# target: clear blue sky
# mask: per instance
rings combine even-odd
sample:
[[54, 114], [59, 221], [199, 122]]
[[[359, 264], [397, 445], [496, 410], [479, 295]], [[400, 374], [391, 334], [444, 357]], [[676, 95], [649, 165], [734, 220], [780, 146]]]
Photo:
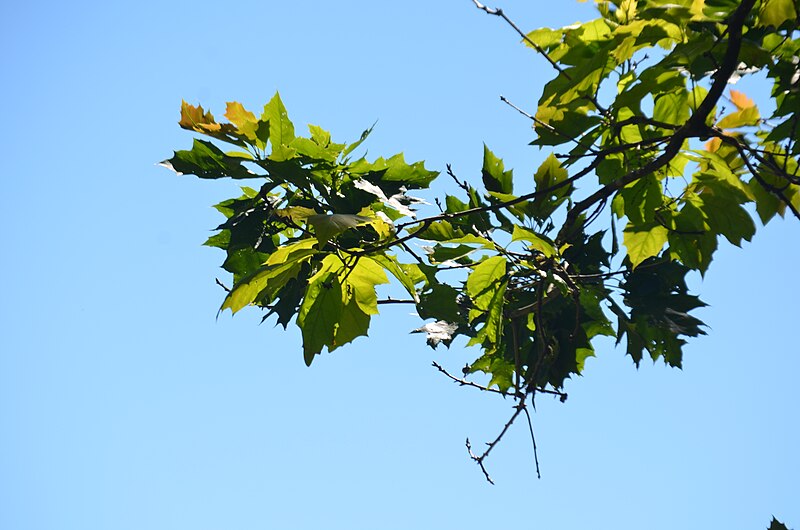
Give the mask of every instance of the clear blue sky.
[[[0, 217], [4, 232], [0, 326], [0, 528], [11, 530], [341, 529], [482, 528], [512, 525], [545, 529], [765, 529], [772, 514], [800, 529], [800, 401], [797, 302], [800, 223], [776, 222], [742, 250], [724, 244], [706, 279], [692, 281], [710, 307], [702, 312], [711, 333], [688, 346], [683, 371], [646, 363], [637, 371], [621, 351], [606, 343], [580, 379], [569, 382], [567, 404], [540, 400], [534, 418], [543, 478], [537, 481], [525, 427], [517, 425], [488, 462], [497, 486], [487, 484], [463, 448], [466, 435], [477, 443], [494, 437], [510, 413], [510, 403], [453, 386], [429, 366], [434, 359], [457, 371], [472, 354], [459, 347], [433, 352], [407, 331], [420, 324], [404, 308], [387, 311], [375, 323], [371, 336], [304, 367], [297, 333], [258, 325], [258, 311], [214, 319], [223, 294], [214, 283], [222, 252], [199, 246], [221, 218], [209, 205], [236, 193], [233, 184], [178, 176], [154, 164], [191, 143], [191, 135], [177, 127], [180, 99], [202, 104], [221, 116], [229, 99], [257, 108], [279, 90], [296, 124], [319, 123], [345, 141], [380, 119], [369, 145], [371, 157], [404, 152], [438, 170], [450, 161], [461, 177], [476, 178], [484, 140], [525, 180], [544, 155], [531, 147], [529, 122], [497, 100], [500, 93], [530, 110], [551, 71], [498, 19], [483, 15], [467, 0], [428, 2], [325, 1], [195, 2], [29, 2], [0, 3], [0, 94], [3, 104]], [[503, 0], [502, 6], [524, 28], [565, 25], [592, 16], [590, 3]]]

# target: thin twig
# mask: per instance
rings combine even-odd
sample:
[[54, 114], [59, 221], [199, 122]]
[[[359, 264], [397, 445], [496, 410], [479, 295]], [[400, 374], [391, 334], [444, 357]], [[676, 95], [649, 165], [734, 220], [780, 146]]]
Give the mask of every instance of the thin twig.
[[470, 458], [478, 463], [486, 479], [490, 484], [495, 485], [494, 481], [491, 478], [483, 463], [482, 457], [478, 457], [474, 454], [472, 450], [471, 445], [469, 438], [466, 438], [466, 447], [470, 456]]
[[219, 278], [215, 278], [215, 283], [221, 287], [228, 293], [232, 292], [231, 291], [231, 289], [224, 285]]
[[500, 100], [516, 110], [521, 114], [528, 118], [538, 125], [546, 129], [552, 133], [563, 137], [586, 149], [591, 153], [597, 155], [598, 151], [594, 146], [585, 144], [576, 138], [568, 135], [532, 115], [519, 107], [506, 98], [505, 96], [501, 95]]
[[485, 467], [484, 462], [494, 448], [502, 439], [510, 427], [519, 415], [526, 407], [524, 401], [520, 401], [515, 407], [515, 412], [505, 425], [498, 436], [491, 442], [487, 442], [487, 448], [479, 457], [472, 452], [469, 438], [466, 439], [466, 446], [470, 456], [481, 468], [487, 480], [494, 485], [494, 483], [490, 477]]
[[538, 457], [538, 451], [537, 447], [531, 418], [527, 408], [523, 408], [527, 419], [531, 438], [533, 446], [534, 457], [537, 475], [537, 479], [541, 479], [541, 475], [539, 462]]
[[504, 397], [513, 397], [514, 394], [497, 389], [491, 388], [454, 376], [447, 371], [435, 361], [431, 364], [446, 376], [455, 382], [462, 386], [468, 386], [476, 388], [480, 390], [498, 394]]
[[[498, 389], [491, 388], [454, 376], [435, 361], [431, 364], [449, 378], [455, 382], [462, 386], [468, 386], [476, 388], [480, 390], [499, 394], [505, 397], [515, 397], [515, 394], [508, 392], [504, 392]], [[568, 397], [567, 393], [539, 387], [531, 387], [530, 392], [542, 393], [557, 396], [562, 403], [566, 401]]]
[[502, 18], [530, 45], [539, 53], [545, 57], [552, 67], [562, 74], [569, 80], [571, 80], [571, 78], [558, 63], [551, 58], [549, 56], [539, 45], [534, 42], [508, 17], [501, 8], [490, 8], [482, 4], [476, 0], [473, 1], [477, 8], [483, 10], [488, 14], [498, 16]]
[[453, 171], [450, 162], [446, 166], [447, 173], [455, 182], [461, 189], [468, 193], [470, 192], [469, 186], [464, 182], [459, 180]]

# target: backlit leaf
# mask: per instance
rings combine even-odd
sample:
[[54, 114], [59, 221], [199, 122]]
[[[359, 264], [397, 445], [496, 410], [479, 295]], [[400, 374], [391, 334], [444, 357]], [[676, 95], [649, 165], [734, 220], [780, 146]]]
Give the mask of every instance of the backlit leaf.
[[501, 256], [495, 256], [487, 259], [477, 265], [468, 277], [466, 285], [467, 291], [473, 302], [476, 307], [483, 310], [487, 309], [492, 298], [499, 285], [499, 281], [505, 277], [507, 262], [505, 258]]
[[324, 246], [330, 239], [343, 232], [349, 229], [371, 222], [371, 218], [352, 214], [316, 214], [308, 216], [307, 221], [314, 228], [314, 232], [321, 246]]
[[273, 97], [265, 106], [260, 121], [269, 123], [269, 140], [272, 145], [272, 153], [270, 156], [273, 160], [280, 161], [289, 158], [288, 151], [281, 149], [281, 146], [288, 146], [295, 138], [294, 126], [288, 117], [288, 113], [277, 91]]
[[668, 229], [660, 225], [648, 224], [650, 225], [636, 226], [628, 225], [623, 233], [623, 242], [627, 250], [628, 255], [634, 268], [647, 259], [659, 254], [667, 241], [668, 237]]

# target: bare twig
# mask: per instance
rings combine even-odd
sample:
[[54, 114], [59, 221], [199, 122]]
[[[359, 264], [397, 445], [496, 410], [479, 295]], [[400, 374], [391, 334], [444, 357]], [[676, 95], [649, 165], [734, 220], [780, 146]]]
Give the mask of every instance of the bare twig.
[[490, 8], [475, 0], [473, 2], [477, 8], [483, 10], [488, 14], [497, 16], [503, 18], [520, 36], [549, 62], [551, 66], [568, 79], [571, 80], [571, 78], [558, 63], [553, 60], [539, 45], [534, 42], [508, 17], [501, 8]]
[[479, 456], [475, 455], [472, 450], [469, 438], [466, 439], [466, 446], [471, 459], [478, 463], [488, 482], [494, 485], [494, 483], [490, 477], [485, 467], [484, 462], [494, 448], [502, 439], [510, 427], [519, 415], [526, 407], [524, 401], [520, 401], [515, 407], [515, 412], [505, 425], [498, 436], [491, 442], [487, 442], [487, 449]]
[[537, 478], [541, 479], [540, 465], [538, 459], [538, 451], [535, 438], [532, 422], [530, 415], [526, 407], [524, 410], [527, 420], [529, 428], [531, 438], [533, 446], [534, 457], [536, 468]]
[[[435, 361], [431, 364], [439, 371], [452, 380], [462, 386], [468, 386], [476, 388], [480, 390], [499, 394], [505, 397], [515, 397], [515, 394], [510, 392], [504, 392], [498, 389], [491, 388], [454, 376]], [[537, 387], [531, 387], [528, 393], [537, 392], [557, 396], [562, 403], [566, 401], [568, 394], [560, 391]]]
[[470, 190], [468, 185], [464, 182], [458, 179], [454, 172], [453, 172], [451, 164], [447, 163], [446, 166], [447, 173], [461, 189], [468, 193]]
[[219, 278], [215, 278], [215, 283], [225, 290], [228, 293], [232, 292], [231, 291], [231, 289], [224, 285], [220, 279]]
[[435, 361], [431, 364], [439, 371], [452, 380], [462, 386], [468, 386], [476, 388], [480, 390], [498, 394], [504, 397], [512, 397], [515, 395], [509, 392], [505, 392], [498, 389], [491, 388], [454, 376], [447, 371]]
[[486, 479], [489, 483], [493, 485], [495, 484], [488, 473], [483, 463], [483, 457], [478, 457], [473, 453], [471, 445], [469, 438], [466, 438], [466, 447], [470, 456], [470, 458], [478, 463]]
[[568, 135], [558, 130], [554, 127], [546, 123], [520, 108], [508, 100], [505, 96], [501, 95], [500, 100], [516, 110], [523, 115], [530, 119], [538, 125], [546, 129], [552, 133], [567, 139], [586, 149], [593, 154], [598, 154], [598, 150], [592, 145], [584, 144], [581, 140]]

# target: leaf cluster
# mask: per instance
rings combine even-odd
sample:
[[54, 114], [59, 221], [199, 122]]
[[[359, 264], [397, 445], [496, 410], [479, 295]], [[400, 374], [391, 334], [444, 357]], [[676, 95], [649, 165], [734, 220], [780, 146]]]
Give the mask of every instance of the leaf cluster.
[[[228, 103], [223, 124], [201, 107], [182, 104], [180, 126], [206, 137], [162, 163], [176, 172], [206, 178], [252, 179], [259, 184], [216, 206], [226, 219], [207, 243], [227, 252], [223, 268], [233, 275], [233, 284], [221, 307], [234, 313], [248, 306], [259, 306], [286, 328], [293, 320], [302, 330], [304, 359], [308, 365], [324, 350], [332, 351], [366, 333], [381, 303], [403, 302], [415, 305], [429, 346], [449, 345], [458, 337], [479, 352], [464, 374], [486, 373], [489, 387], [518, 397], [563, 389], [566, 379], [581, 373], [600, 336], [614, 337], [637, 364], [646, 356], [680, 368], [685, 340], [704, 334], [704, 325], [694, 312], [705, 304], [688, 292], [685, 277], [691, 272], [707, 273], [721, 238], [737, 246], [753, 238], [756, 227], [788, 212], [800, 219], [800, 65], [800, 35], [797, 4], [791, 0], [597, 0], [597, 19], [557, 29], [544, 28], [528, 33], [523, 40], [554, 68], [531, 118], [535, 146], [551, 151], [530, 179], [517, 179], [500, 158], [485, 145], [479, 179], [461, 180], [448, 169], [460, 192], [438, 199], [439, 211], [420, 217], [415, 208], [424, 202], [408, 193], [428, 187], [439, 174], [399, 155], [370, 161], [354, 154], [372, 129], [351, 144], [335, 143], [328, 132], [312, 124], [306, 136], [298, 135], [277, 93], [258, 117], [238, 103]], [[755, 74], [772, 86], [766, 111], [728, 84]], [[407, 300], [379, 299], [379, 288], [393, 279], [408, 295]]]

